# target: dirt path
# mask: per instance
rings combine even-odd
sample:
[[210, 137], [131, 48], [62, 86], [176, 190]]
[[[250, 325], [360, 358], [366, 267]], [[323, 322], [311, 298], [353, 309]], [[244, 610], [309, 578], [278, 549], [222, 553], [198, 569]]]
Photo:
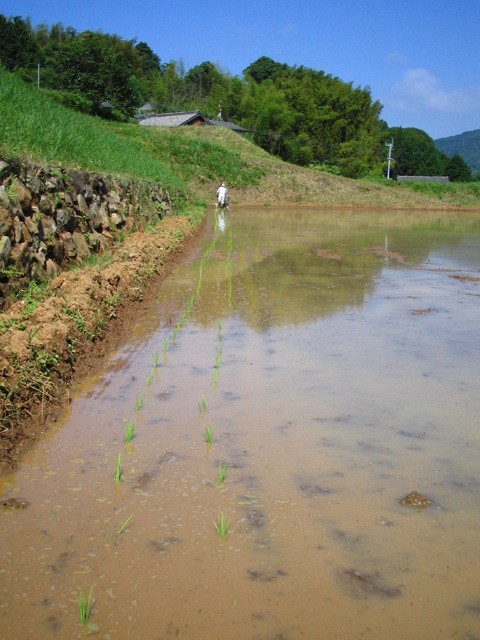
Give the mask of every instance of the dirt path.
[[194, 228], [184, 217], [167, 217], [152, 233], [136, 232], [130, 235], [97, 266], [80, 268], [63, 273], [49, 283], [48, 288], [33, 299], [18, 301], [0, 316], [0, 474], [5, 474], [14, 469], [23, 453], [29, 448], [69, 399], [68, 387], [72, 380], [87, 370], [91, 362], [105, 356], [117, 345], [128, 329], [132, 317], [141, 313], [149, 298], [149, 292], [154, 290], [202, 227]]

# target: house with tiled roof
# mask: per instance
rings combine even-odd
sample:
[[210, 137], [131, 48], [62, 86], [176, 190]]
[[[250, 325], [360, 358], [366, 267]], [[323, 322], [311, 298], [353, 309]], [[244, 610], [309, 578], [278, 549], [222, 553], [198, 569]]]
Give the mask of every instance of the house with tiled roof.
[[224, 121], [220, 119], [210, 119], [205, 116], [199, 111], [186, 111], [188, 112], [165, 113], [161, 114], [143, 115], [136, 116], [140, 126], [170, 127], [185, 126], [219, 126], [227, 128], [240, 134], [247, 132], [248, 130], [232, 122]]

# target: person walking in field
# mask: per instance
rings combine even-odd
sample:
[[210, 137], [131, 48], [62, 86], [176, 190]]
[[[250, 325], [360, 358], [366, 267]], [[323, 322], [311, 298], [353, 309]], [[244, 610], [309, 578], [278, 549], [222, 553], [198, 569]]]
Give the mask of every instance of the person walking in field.
[[216, 206], [220, 206], [220, 207], [224, 208], [228, 206], [228, 192], [226, 186], [224, 182], [222, 182], [222, 183], [218, 188], [216, 193], [217, 197], [217, 201]]

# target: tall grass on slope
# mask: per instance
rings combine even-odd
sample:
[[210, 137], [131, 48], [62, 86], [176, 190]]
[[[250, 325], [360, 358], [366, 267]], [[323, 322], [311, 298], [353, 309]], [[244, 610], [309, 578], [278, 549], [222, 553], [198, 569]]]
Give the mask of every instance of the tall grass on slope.
[[[104, 124], [123, 137], [137, 144], [149, 154], [161, 157], [169, 162], [170, 166], [187, 181], [194, 177], [201, 182], [218, 181], [225, 180], [230, 187], [258, 186], [266, 168], [252, 164], [251, 157], [243, 157], [235, 148], [235, 138], [238, 134], [233, 133], [213, 141], [209, 139], [210, 127], [202, 127], [201, 135], [194, 136], [185, 134], [194, 127], [166, 128], [143, 127], [136, 125], [112, 123]], [[257, 147], [251, 144], [247, 147], [252, 151]]]
[[128, 140], [103, 126], [99, 119], [70, 110], [43, 96], [36, 86], [26, 84], [0, 68], [0, 152], [4, 157], [27, 158], [36, 161], [63, 165], [118, 175], [127, 175], [159, 182], [173, 192], [184, 195], [186, 191], [186, 184], [161, 162], [132, 141]]

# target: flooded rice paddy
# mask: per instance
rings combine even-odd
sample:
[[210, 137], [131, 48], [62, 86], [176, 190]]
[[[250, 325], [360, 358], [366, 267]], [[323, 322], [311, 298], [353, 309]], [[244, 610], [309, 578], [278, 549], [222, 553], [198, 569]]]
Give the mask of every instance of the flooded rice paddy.
[[[132, 329], [130, 340], [73, 389], [71, 407], [26, 457], [19, 471], [0, 481], [1, 511], [0, 638], [54, 638], [236, 640], [360, 639], [480, 639], [480, 400], [480, 221], [473, 216], [447, 217], [425, 212], [368, 212], [244, 209], [215, 218], [192, 252], [161, 287], [148, 312]], [[83, 627], [79, 625], [78, 597], [91, 591], [93, 608]], [[400, 503], [412, 490], [429, 499], [424, 509]], [[136, 427], [132, 441], [123, 442], [127, 424]]]

